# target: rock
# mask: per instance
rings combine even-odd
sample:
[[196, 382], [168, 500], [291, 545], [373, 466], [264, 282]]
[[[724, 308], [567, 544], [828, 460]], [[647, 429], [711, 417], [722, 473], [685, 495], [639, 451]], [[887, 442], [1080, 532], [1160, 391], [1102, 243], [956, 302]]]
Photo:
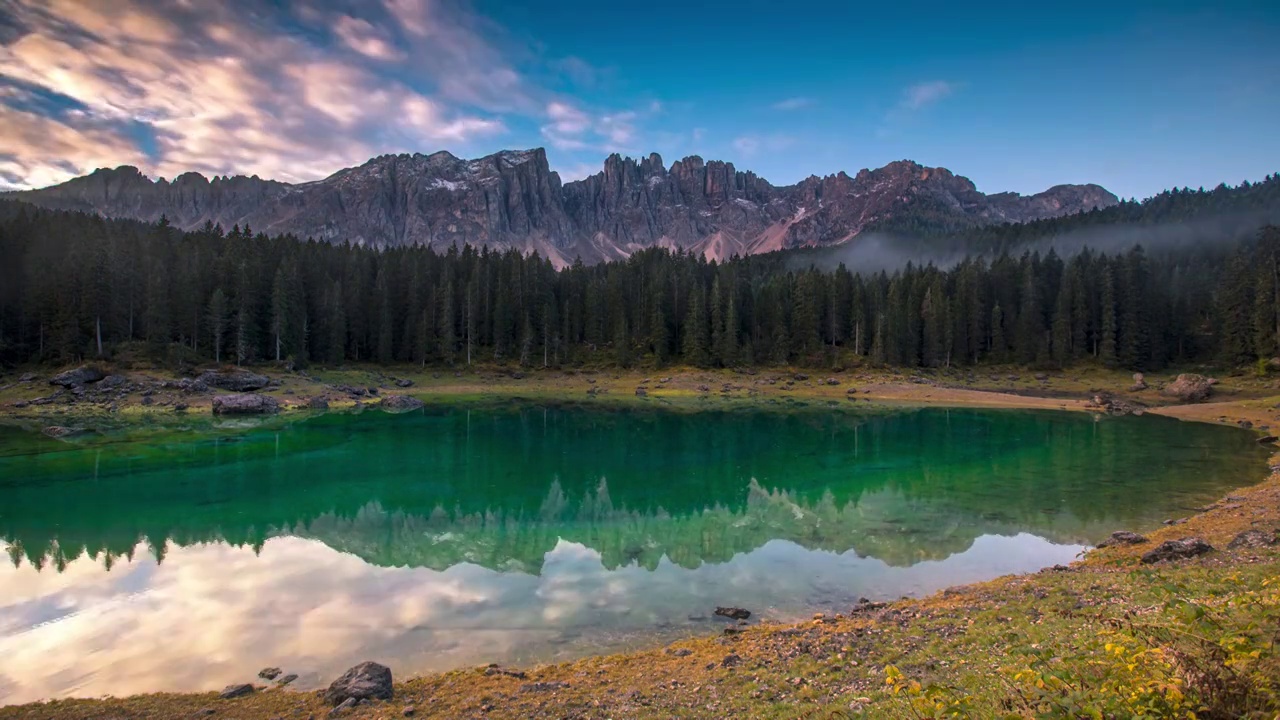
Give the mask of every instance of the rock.
[[407, 379], [397, 379], [394, 384], [398, 387], [402, 388], [406, 388], [410, 387], [414, 385], [414, 381]]
[[1238, 422], [1238, 426], [1244, 429], [1252, 429], [1253, 423], [1249, 420], [1245, 419]]
[[87, 431], [83, 428], [63, 426], [54, 426], [45, 427], [42, 431], [48, 437], [60, 439], [83, 434]]
[[37, 374], [32, 372], [28, 372], [23, 374], [19, 377], [18, 381], [24, 383], [29, 383], [39, 378]]
[[647, 397], [647, 389], [640, 387], [635, 388], [635, 395], [638, 397]]
[[741, 664], [742, 659], [739, 655], [731, 653], [723, 658], [721, 662], [721, 667], [729, 668], [730, 667], [734, 667]]
[[1045, 373], [1034, 373], [1034, 379], [1040, 382], [1047, 382], [1049, 379], [1049, 375]]
[[324, 694], [324, 701], [334, 705], [339, 705], [349, 700], [356, 701], [369, 698], [389, 700], [393, 698], [393, 685], [391, 669], [378, 663], [366, 661], [351, 668], [331, 684]]
[[806, 374], [801, 373], [797, 373], [792, 376], [795, 381], [807, 381], [810, 377]]
[[239, 393], [249, 392], [267, 387], [271, 380], [266, 376], [243, 370], [236, 370], [232, 371], [206, 371], [195, 379], [207, 386]]
[[1110, 537], [1097, 545], [1098, 548], [1120, 545], [1128, 545], [1139, 544], [1148, 542], [1147, 538], [1139, 534], [1128, 531], [1117, 531], [1112, 533]]
[[28, 407], [31, 403], [24, 400], [20, 400], [13, 403], [13, 407], [21, 409]]
[[749, 619], [751, 615], [750, 611], [741, 608], [733, 607], [717, 607], [714, 612], [715, 615], [729, 618], [737, 620], [742, 620]]
[[144, 406], [150, 406], [154, 404], [154, 400], [153, 396], [148, 394], [144, 394], [140, 402]]
[[64, 387], [72, 387], [101, 381], [105, 376], [102, 371], [94, 367], [85, 365], [56, 375], [49, 380], [49, 384]]
[[545, 681], [541, 682], [526, 683], [520, 686], [520, 692], [543, 692], [569, 688], [569, 683], [561, 681]]
[[1148, 384], [1146, 383], [1144, 374], [1140, 372], [1138, 373], [1134, 373], [1133, 378], [1133, 383], [1129, 389], [1132, 392], [1136, 392], [1148, 389]]
[[174, 405], [173, 409], [175, 413], [182, 413], [188, 410], [190, 405], [180, 402]]
[[1256, 439], [1257, 443], [1262, 445], [1275, 443], [1280, 439], [1273, 435], [1267, 435]]
[[827, 378], [824, 383], [829, 386], [834, 386], [839, 385], [839, 381], [835, 378]]
[[402, 713], [403, 717], [410, 717], [414, 715], [416, 711], [416, 706], [410, 705], [403, 708]]
[[124, 376], [112, 374], [114, 375], [108, 375], [101, 380], [98, 384], [98, 389], [112, 389], [120, 387], [124, 385], [129, 381]]
[[667, 648], [664, 652], [667, 654], [677, 657], [686, 657], [693, 654], [693, 651], [686, 648], [681, 648], [677, 649]]
[[336, 717], [356, 708], [360, 701], [353, 697], [343, 701], [330, 710], [328, 714], [329, 717]]
[[1160, 392], [1167, 396], [1174, 397], [1183, 402], [1200, 402], [1208, 398], [1212, 393], [1213, 386], [1217, 384], [1217, 380], [1200, 375], [1199, 374], [1179, 374], [1174, 381], [1163, 388]]
[[492, 676], [498, 675], [520, 679], [527, 679], [527, 674], [522, 671], [503, 668], [496, 664], [490, 664], [485, 670], [485, 676]]
[[1163, 542], [1155, 548], [1142, 555], [1141, 562], [1145, 564], [1195, 557], [1213, 551], [1213, 547], [1200, 538], [1191, 537]]
[[309, 399], [307, 403], [308, 408], [314, 410], [328, 410], [330, 406], [327, 399], [322, 396], [316, 396]]
[[1094, 395], [1092, 399], [1093, 404], [1109, 414], [1118, 416], [1127, 415], [1143, 415], [1147, 407], [1138, 402], [1116, 397], [1107, 392], [1101, 392]]
[[288, 685], [297, 679], [299, 675], [292, 673], [285, 675], [278, 680], [277, 683], [280, 686], [284, 686]]
[[1280, 541], [1280, 533], [1274, 531], [1270, 532], [1254, 529], [1250, 529], [1240, 533], [1234, 537], [1226, 547], [1231, 550], [1242, 549], [1257, 549], [1274, 546]]
[[703, 384], [697, 387], [697, 391], [705, 393], [710, 392], [710, 386]]
[[248, 695], [254, 692], [254, 687], [250, 684], [245, 683], [241, 684], [234, 684], [226, 686], [218, 696], [222, 699], [232, 699]]
[[403, 412], [415, 410], [424, 407], [425, 403], [415, 397], [402, 395], [385, 395], [378, 407], [384, 410], [395, 412]]
[[271, 414], [279, 411], [279, 403], [275, 398], [259, 394], [247, 393], [214, 396], [212, 403], [212, 411], [215, 415], [238, 414]]
[[279, 676], [283, 671], [277, 667], [268, 667], [259, 671], [258, 676], [260, 678], [268, 680], [273, 680]]

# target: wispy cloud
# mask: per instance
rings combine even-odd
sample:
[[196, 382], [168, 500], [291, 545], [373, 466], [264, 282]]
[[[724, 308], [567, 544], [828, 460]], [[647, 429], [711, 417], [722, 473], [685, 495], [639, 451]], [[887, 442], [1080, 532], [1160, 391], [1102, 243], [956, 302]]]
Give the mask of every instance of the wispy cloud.
[[955, 83], [939, 80], [917, 83], [909, 87], [904, 91], [900, 104], [900, 108], [912, 111], [920, 110], [941, 100], [953, 94], [957, 88]]
[[789, 111], [801, 109], [812, 105], [816, 102], [812, 98], [806, 97], [790, 97], [771, 104], [771, 109], [782, 111]]
[[783, 134], [757, 135], [752, 134], [740, 136], [734, 139], [732, 143], [733, 148], [743, 157], [748, 158], [753, 157], [761, 151], [774, 152], [782, 151], [795, 144], [795, 137]]
[[431, 0], [385, 0], [358, 4], [342, 0], [264, 4], [243, 0], [214, 3], [156, 3], [149, 0], [11, 0], [0, 7], [0, 133], [0, 185], [22, 188], [56, 183], [101, 166], [134, 164], [149, 174], [169, 177], [190, 170], [213, 174], [253, 174], [289, 181], [312, 180], [386, 152], [491, 150], [515, 120], [532, 120], [552, 147], [570, 150], [625, 150], [641, 144], [641, 122], [663, 111], [658, 100], [637, 101], [633, 107], [586, 109], [578, 98], [562, 98], [548, 87], [556, 77], [593, 85], [609, 74], [578, 58], [547, 62], [460, 3]]

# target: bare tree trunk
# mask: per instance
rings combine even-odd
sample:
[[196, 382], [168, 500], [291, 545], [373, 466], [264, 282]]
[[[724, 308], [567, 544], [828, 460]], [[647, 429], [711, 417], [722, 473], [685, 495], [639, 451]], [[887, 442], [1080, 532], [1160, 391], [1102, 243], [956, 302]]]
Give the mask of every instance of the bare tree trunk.
[[101, 319], [99, 315], [95, 320], [95, 331], [96, 337], [97, 357], [101, 358], [103, 355], [103, 348], [101, 328]]

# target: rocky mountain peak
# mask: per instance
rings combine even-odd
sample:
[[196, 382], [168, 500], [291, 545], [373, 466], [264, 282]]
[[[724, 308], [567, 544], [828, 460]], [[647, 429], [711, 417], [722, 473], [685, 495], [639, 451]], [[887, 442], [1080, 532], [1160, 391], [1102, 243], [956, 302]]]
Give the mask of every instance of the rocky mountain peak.
[[680, 248], [712, 258], [848, 242], [869, 227], [926, 205], [931, 213], [948, 212], [964, 223], [1022, 222], [1109, 206], [1119, 200], [1098, 185], [1059, 185], [1029, 197], [1007, 192], [984, 196], [969, 179], [945, 169], [900, 159], [880, 168], [808, 177], [793, 186], [777, 186], [728, 162], [688, 155], [666, 167], [657, 152], [633, 159], [616, 153], [605, 159], [601, 172], [566, 184], [550, 169], [544, 148], [502, 151], [469, 161], [444, 151], [382, 155], [321, 180], [294, 185], [244, 176], [206, 178], [195, 172], [153, 182], [132, 165], [100, 170], [53, 187], [8, 195], [44, 206], [154, 221], [164, 214], [178, 227], [195, 228], [209, 221], [228, 227], [248, 224], [261, 231], [383, 247], [418, 243], [442, 248], [465, 244], [539, 252], [562, 266], [579, 257], [588, 262], [624, 258], [642, 248], [656, 246]]

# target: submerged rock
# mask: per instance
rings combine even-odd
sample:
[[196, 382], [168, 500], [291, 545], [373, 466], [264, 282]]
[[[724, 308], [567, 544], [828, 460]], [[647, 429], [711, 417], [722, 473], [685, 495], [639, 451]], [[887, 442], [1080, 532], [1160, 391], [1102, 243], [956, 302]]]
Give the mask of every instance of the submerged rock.
[[1163, 542], [1155, 548], [1142, 555], [1141, 562], [1145, 564], [1195, 557], [1213, 551], [1213, 547], [1200, 538], [1191, 537]]
[[241, 684], [235, 684], [226, 686], [220, 693], [219, 696], [222, 699], [232, 699], [248, 695], [254, 692], [254, 688], [251, 684], [243, 683]]
[[87, 430], [82, 428], [63, 426], [54, 426], [45, 427], [42, 432], [49, 437], [59, 439], [85, 434]]
[[714, 612], [715, 615], [729, 618], [737, 620], [742, 620], [749, 619], [751, 615], [750, 611], [741, 608], [733, 607], [717, 607]]
[[90, 366], [81, 366], [81, 367], [58, 374], [49, 380], [49, 384], [64, 387], [72, 387], [101, 381], [106, 375], [97, 368]]
[[399, 395], [388, 395], [383, 397], [379, 407], [384, 410], [398, 412], [415, 410], [424, 407], [425, 403], [417, 398], [411, 396]]
[[1212, 393], [1212, 388], [1219, 381], [1201, 375], [1188, 373], [1178, 375], [1174, 381], [1161, 390], [1161, 393], [1167, 396], [1174, 397], [1184, 402], [1200, 402], [1208, 398]]
[[274, 398], [259, 394], [243, 393], [230, 395], [214, 396], [212, 404], [212, 411], [214, 415], [233, 414], [270, 414], [278, 412], [280, 403]]
[[1148, 538], [1139, 534], [1128, 531], [1117, 531], [1112, 533], [1110, 537], [1097, 545], [1098, 548], [1120, 545], [1128, 545], [1139, 544], [1148, 542]]
[[367, 699], [391, 700], [393, 696], [393, 685], [391, 669], [378, 663], [366, 661], [351, 668], [331, 684], [324, 694], [324, 701], [334, 705], [340, 705], [348, 701], [357, 701]]
[[1127, 415], [1143, 415], [1147, 407], [1138, 402], [1122, 399], [1105, 392], [1098, 392], [1092, 398], [1092, 403], [1096, 406], [1109, 414], [1118, 416]]

